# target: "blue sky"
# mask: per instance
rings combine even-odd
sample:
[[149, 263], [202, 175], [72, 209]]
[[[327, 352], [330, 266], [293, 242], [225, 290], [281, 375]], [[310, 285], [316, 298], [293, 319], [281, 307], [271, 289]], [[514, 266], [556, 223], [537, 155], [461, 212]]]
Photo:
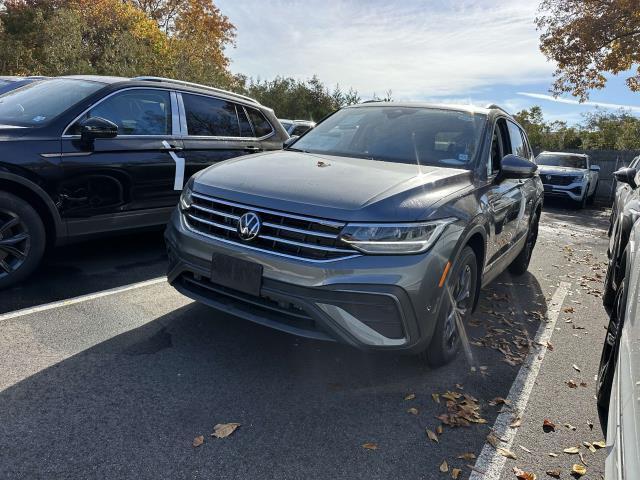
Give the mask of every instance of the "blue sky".
[[591, 92], [590, 104], [579, 104], [570, 96], [554, 101], [549, 94], [554, 66], [538, 51], [538, 35], [534, 23], [538, 2], [534, 0], [511, 0], [507, 2], [492, 0], [389, 1], [305, 0], [215, 0], [216, 5], [237, 27], [236, 47], [227, 51], [232, 61], [232, 71], [268, 80], [277, 75], [306, 79], [316, 74], [329, 86], [353, 87], [366, 99], [390, 89], [395, 100], [421, 100], [479, 104], [498, 103], [513, 112], [540, 104], [547, 119], [579, 123], [582, 119], [581, 114], [594, 109], [598, 103], [609, 105], [609, 110], [624, 105], [634, 114], [640, 114], [640, 95], [627, 90], [623, 77], [611, 78], [604, 90]]

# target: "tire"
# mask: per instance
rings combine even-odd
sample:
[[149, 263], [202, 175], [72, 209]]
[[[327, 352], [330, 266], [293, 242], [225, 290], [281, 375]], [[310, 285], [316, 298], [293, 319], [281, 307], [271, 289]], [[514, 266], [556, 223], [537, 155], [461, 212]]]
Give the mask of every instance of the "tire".
[[46, 232], [41, 218], [31, 205], [15, 195], [5, 192], [0, 192], [0, 290], [14, 285], [28, 277], [38, 266], [44, 253], [46, 244]]
[[626, 303], [626, 289], [623, 281], [620, 286], [616, 295], [615, 306], [612, 311], [606, 337], [601, 355], [597, 380], [596, 391], [596, 395], [598, 412], [603, 432], [606, 434], [608, 411], [611, 392], [617, 361], [620, 337], [624, 323], [624, 318]]
[[593, 205], [597, 191], [599, 182], [597, 182], [595, 186], [594, 191], [592, 195], [588, 197], [587, 201], [588, 205]]
[[[456, 356], [460, 347], [460, 340], [455, 323], [455, 314], [448, 297], [447, 291], [443, 289], [443, 295], [447, 295], [442, 302], [435, 330], [428, 348], [422, 355], [431, 367], [443, 366], [453, 360]], [[458, 311], [464, 320], [471, 314], [475, 304], [479, 279], [476, 255], [471, 247], [466, 246], [456, 260], [444, 288], [452, 288], [454, 296], [457, 300]]]
[[534, 248], [537, 241], [539, 225], [539, 213], [536, 212], [530, 223], [529, 229], [526, 242], [522, 250], [519, 254], [508, 267], [509, 272], [515, 275], [523, 275], [528, 269], [533, 251]]
[[589, 186], [587, 186], [584, 194], [581, 200], [575, 201], [574, 202], [575, 208], [578, 209], [583, 209], [587, 206]]

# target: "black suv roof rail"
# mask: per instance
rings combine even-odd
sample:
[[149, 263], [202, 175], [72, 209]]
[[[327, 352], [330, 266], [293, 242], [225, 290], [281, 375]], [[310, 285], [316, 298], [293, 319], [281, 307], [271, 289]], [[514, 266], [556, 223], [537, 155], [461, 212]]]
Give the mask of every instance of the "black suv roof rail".
[[500, 106], [496, 104], [490, 104], [485, 108], [490, 109], [496, 109], [501, 111], [508, 115], [510, 115], [510, 113]]
[[169, 83], [180, 85], [200, 88], [242, 99], [260, 106], [258, 101], [250, 97], [244, 95], [218, 88], [191, 82], [162, 77], [150, 76], [139, 76], [131, 78], [131, 80], [140, 81], [153, 81]]

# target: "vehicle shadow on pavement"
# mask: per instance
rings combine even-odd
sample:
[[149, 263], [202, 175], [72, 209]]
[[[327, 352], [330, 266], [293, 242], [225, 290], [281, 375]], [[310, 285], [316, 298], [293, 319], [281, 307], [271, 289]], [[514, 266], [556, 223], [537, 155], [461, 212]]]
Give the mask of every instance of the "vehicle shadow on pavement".
[[[488, 404], [494, 397], [506, 397], [526, 352], [540, 348], [531, 342], [546, 312], [546, 303], [536, 276], [529, 274], [514, 279], [505, 273], [482, 292], [478, 310], [471, 320], [469, 330], [478, 364], [487, 367], [472, 374], [461, 354], [453, 364], [433, 370], [414, 358], [390, 353], [367, 354], [343, 345], [301, 339], [222, 314], [194, 302], [108, 340], [34, 374], [0, 393], [0, 478], [319, 478], [443, 478], [437, 467], [446, 459], [450, 467], [462, 467], [466, 479], [474, 461], [456, 458], [464, 453], [478, 454], [501, 407]], [[436, 431], [441, 422], [434, 417], [448, 412], [445, 398], [435, 403], [432, 393], [465, 392], [479, 400], [481, 418], [487, 421], [465, 427], [444, 427], [437, 443], [428, 439], [425, 429]], [[227, 439], [217, 439], [210, 436], [216, 423], [240, 422], [241, 427]], [[206, 438], [204, 444], [194, 449], [191, 441], [200, 434]], [[377, 445], [374, 451], [362, 447], [365, 442]], [[408, 394], [416, 394], [414, 399], [404, 400]], [[406, 411], [414, 406], [418, 415]]]

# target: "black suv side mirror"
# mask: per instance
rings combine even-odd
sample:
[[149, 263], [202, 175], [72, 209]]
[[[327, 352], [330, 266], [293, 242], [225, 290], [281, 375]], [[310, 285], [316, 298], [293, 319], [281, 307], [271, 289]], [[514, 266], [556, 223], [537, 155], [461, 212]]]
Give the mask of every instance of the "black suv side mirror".
[[499, 175], [499, 179], [523, 179], [532, 178], [535, 174], [538, 168], [536, 164], [522, 157], [512, 154], [508, 154], [501, 160], [501, 167]]
[[638, 187], [636, 180], [637, 175], [638, 171], [634, 168], [624, 167], [614, 172], [614, 176], [617, 181], [630, 185], [634, 189]]
[[81, 140], [83, 144], [91, 145], [95, 139], [115, 138], [118, 133], [118, 126], [114, 123], [106, 119], [99, 117], [91, 117], [81, 123]]
[[283, 142], [283, 148], [287, 148], [295, 142], [299, 137], [298, 135], [294, 135], [290, 137]]

